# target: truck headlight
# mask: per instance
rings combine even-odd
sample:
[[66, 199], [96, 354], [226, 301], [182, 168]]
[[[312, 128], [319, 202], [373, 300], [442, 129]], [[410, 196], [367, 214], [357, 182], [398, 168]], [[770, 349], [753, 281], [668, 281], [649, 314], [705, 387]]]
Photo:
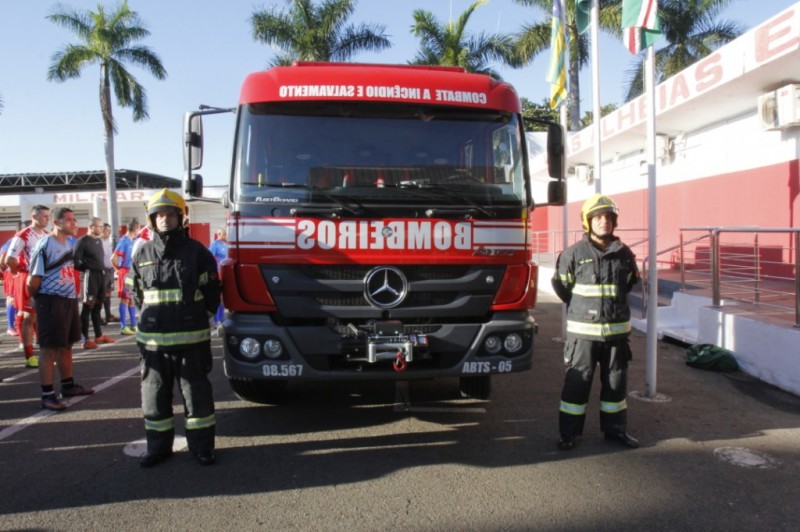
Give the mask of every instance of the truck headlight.
[[484, 344], [485, 348], [488, 353], [493, 355], [499, 353], [501, 349], [501, 341], [499, 337], [495, 336], [490, 336], [486, 338]]
[[523, 343], [522, 337], [517, 333], [512, 333], [507, 335], [503, 343], [504, 349], [509, 353], [516, 353], [522, 349]]
[[240, 353], [245, 357], [251, 359], [258, 357], [261, 353], [261, 346], [259, 342], [255, 339], [250, 337], [246, 337], [240, 342], [239, 349]]
[[280, 341], [276, 339], [269, 339], [264, 342], [263, 347], [264, 353], [266, 357], [272, 359], [276, 359], [280, 357], [283, 352], [283, 347]]

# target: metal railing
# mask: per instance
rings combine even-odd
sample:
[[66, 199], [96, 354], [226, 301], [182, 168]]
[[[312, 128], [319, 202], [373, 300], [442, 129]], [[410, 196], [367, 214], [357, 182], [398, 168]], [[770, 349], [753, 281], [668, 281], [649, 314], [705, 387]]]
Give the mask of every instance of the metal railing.
[[[794, 326], [800, 328], [800, 229], [790, 228], [715, 227], [681, 227], [680, 261], [681, 286], [684, 290], [687, 282], [710, 288], [713, 306], [722, 306], [723, 299], [751, 304], [778, 314], [793, 315]], [[702, 232], [699, 237], [684, 241], [684, 232]]]
[[[548, 231], [533, 231], [532, 238], [533, 259], [540, 264], [555, 264], [557, 256], [564, 250], [563, 242], [564, 230], [550, 230]], [[647, 229], [616, 229], [615, 234], [619, 235], [638, 257], [646, 255]], [[567, 233], [568, 245], [573, 244], [583, 238], [584, 230], [569, 230]]]
[[[710, 290], [713, 306], [721, 306], [724, 300], [753, 304], [762, 312], [767, 312], [793, 321], [795, 328], [800, 326], [800, 228], [708, 227], [681, 227], [679, 243], [658, 251], [656, 268], [665, 270], [678, 271], [681, 291], [689, 288]], [[534, 259], [543, 264], [554, 264], [557, 256], [563, 248], [563, 230], [533, 232]], [[639, 257], [646, 257], [641, 261], [643, 313], [645, 317], [649, 287], [647, 283], [647, 246], [646, 229], [627, 230], [628, 237], [617, 231]], [[579, 229], [568, 232], [570, 244], [575, 242], [584, 234]], [[687, 234], [701, 233], [687, 238]]]

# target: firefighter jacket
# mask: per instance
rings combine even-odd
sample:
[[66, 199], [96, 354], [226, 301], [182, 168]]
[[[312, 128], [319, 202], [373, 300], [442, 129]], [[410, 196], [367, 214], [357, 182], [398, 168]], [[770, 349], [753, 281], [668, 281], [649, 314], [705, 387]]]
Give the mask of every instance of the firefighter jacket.
[[567, 332], [569, 337], [601, 341], [627, 337], [631, 332], [630, 311], [627, 299], [629, 293], [640, 277], [633, 252], [616, 237], [602, 250], [593, 244], [586, 233], [582, 240], [566, 249], [558, 258], [552, 285], [559, 298], [567, 304]]
[[209, 319], [216, 311], [220, 303], [220, 285], [215, 258], [202, 244], [186, 236], [182, 228], [162, 234], [154, 232], [151, 240], [145, 243], [133, 258], [130, 275], [132, 282], [132, 295], [136, 304], [142, 311], [136, 333], [137, 343], [149, 351], [167, 352], [191, 349], [201, 342], [210, 342], [210, 328]]

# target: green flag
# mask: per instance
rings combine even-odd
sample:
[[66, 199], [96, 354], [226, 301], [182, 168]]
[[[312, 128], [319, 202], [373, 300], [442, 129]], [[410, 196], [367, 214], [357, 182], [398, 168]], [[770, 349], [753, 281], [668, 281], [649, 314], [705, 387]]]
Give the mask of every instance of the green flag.
[[590, 12], [592, 4], [592, 0], [575, 0], [575, 18], [578, 31], [581, 34], [585, 33], [589, 27], [590, 23]]
[[654, 44], [661, 34], [661, 28], [657, 10], [657, 0], [623, 0], [622, 9], [622, 21], [623, 39], [626, 46], [631, 53], [636, 54]]

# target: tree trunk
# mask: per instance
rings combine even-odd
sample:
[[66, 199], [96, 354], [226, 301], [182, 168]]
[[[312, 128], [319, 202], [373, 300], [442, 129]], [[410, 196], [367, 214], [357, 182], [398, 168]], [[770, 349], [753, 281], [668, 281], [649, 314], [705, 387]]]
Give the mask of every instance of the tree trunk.
[[104, 140], [106, 185], [106, 189], [108, 213], [108, 222], [111, 226], [112, 230], [112, 245], [115, 245], [119, 237], [119, 222], [116, 192], [116, 182], [114, 156], [114, 124], [111, 104], [110, 85], [106, 64], [101, 67], [100, 102], [104, 125]]
[[581, 131], [580, 103], [579, 62], [579, 47], [578, 40], [580, 37], [576, 28], [569, 27], [570, 37], [568, 73], [569, 79], [568, 106], [568, 115], [569, 131]]

